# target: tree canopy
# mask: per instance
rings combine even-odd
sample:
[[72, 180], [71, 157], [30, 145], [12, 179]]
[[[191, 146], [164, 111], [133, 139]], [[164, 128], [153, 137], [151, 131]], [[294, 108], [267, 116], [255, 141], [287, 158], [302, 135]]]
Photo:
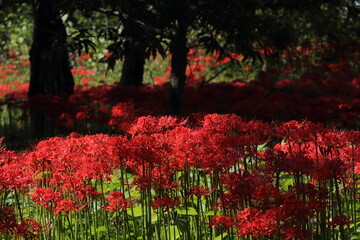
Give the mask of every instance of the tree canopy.
[[[110, 69], [115, 68], [117, 60], [123, 60], [123, 70], [120, 83], [126, 85], [141, 85], [145, 59], [153, 56], [160, 55], [164, 57], [171, 55], [170, 100], [169, 114], [181, 114], [182, 98], [182, 90], [186, 83], [186, 70], [188, 50], [193, 47], [202, 48], [209, 53], [216, 51], [220, 53], [219, 58], [235, 53], [243, 54], [245, 59], [262, 60], [261, 51], [265, 51], [270, 48], [277, 51], [281, 51], [291, 44], [296, 44], [305, 39], [317, 38], [321, 41], [332, 42], [343, 42], [356, 40], [359, 35], [360, 23], [359, 25], [360, 5], [359, 0], [298, 0], [294, 1], [278, 0], [225, 0], [221, 1], [213, 0], [102, 0], [98, 1], [92, 0], [12, 0], [10, 1], [0, 1], [1, 10], [0, 15], [5, 22], [10, 16], [27, 14], [22, 5], [28, 6], [33, 10], [34, 20], [33, 46], [41, 46], [37, 32], [42, 31], [47, 32], [50, 25], [39, 24], [38, 18], [52, 22], [57, 21], [57, 28], [63, 28], [60, 33], [43, 36], [49, 38], [49, 52], [56, 52], [56, 48], [65, 54], [62, 61], [66, 61], [66, 53], [69, 43], [80, 51], [98, 47], [92, 42], [92, 34], [82, 27], [78, 18], [90, 25], [95, 23], [99, 18], [110, 19], [113, 24], [102, 25], [101, 30], [96, 29], [97, 38], [104, 39], [110, 53], [102, 61], [108, 63]], [[57, 95], [65, 92], [70, 94], [73, 84], [71, 80], [60, 91], [58, 87], [52, 87], [53, 91], [44, 89], [55, 83], [58, 76], [67, 76], [69, 72], [69, 67], [63, 67], [60, 74], [49, 75], [41, 84], [32, 84], [39, 81], [40, 76], [44, 76], [43, 72], [38, 74], [33, 70], [30, 82], [31, 90], [34, 94], [41, 93], [49, 93]], [[51, 6], [47, 9], [56, 9], [51, 16], [57, 16], [51, 19], [45, 16], [50, 10], [37, 15], [42, 6]], [[69, 22], [79, 33], [67, 36], [65, 28]], [[1, 34], [2, 43], [6, 43], [6, 34], [3, 30]], [[48, 58], [56, 58], [60, 54], [48, 54]], [[40, 72], [51, 68], [39, 66]], [[68, 21], [64, 23], [62, 16], [67, 16]], [[49, 64], [51, 60], [43, 63]]]

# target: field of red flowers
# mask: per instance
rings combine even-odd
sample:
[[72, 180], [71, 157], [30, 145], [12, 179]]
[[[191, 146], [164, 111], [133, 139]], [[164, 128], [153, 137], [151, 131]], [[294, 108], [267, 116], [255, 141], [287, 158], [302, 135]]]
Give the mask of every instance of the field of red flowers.
[[[255, 68], [251, 71], [251, 67], [245, 65], [243, 73], [237, 75], [238, 79], [231, 82], [207, 82], [212, 79], [209, 69], [220, 69], [232, 59], [228, 58], [216, 63], [216, 56], [201, 56], [197, 51], [191, 51], [189, 56], [188, 83], [185, 90], [183, 116], [192, 118], [194, 113], [198, 115], [212, 113], [231, 113], [239, 115], [248, 120], [255, 119], [266, 121], [276, 121], [305, 120], [333, 125], [349, 129], [358, 129], [360, 124], [360, 97], [359, 51], [355, 50], [349, 54], [344, 54], [326, 46], [319, 47], [314, 45], [306, 48], [296, 48], [283, 53], [284, 62], [275, 67], [268, 64], [266, 69]], [[130, 125], [138, 117], [147, 115], [162, 116], [168, 113], [168, 97], [169, 93], [167, 81], [169, 70], [161, 77], [154, 77], [154, 85], [145, 85], [141, 87], [130, 87], [120, 86], [116, 84], [108, 85], [104, 81], [106, 75], [86, 66], [85, 62], [92, 56], [83, 55], [78, 62], [84, 64], [76, 67], [72, 71], [80, 85], [76, 87], [75, 94], [66, 100], [57, 97], [47, 96], [40, 96], [33, 100], [39, 111], [46, 111], [50, 119], [58, 126], [58, 130], [47, 135], [67, 134], [71, 132], [92, 133], [101, 132], [114, 133]], [[10, 81], [2, 86], [2, 95], [6, 97], [2, 100], [1, 133], [6, 136], [9, 129], [29, 129], [29, 118], [27, 98], [27, 91], [28, 83], [22, 83], [18, 81]], [[5, 80], [15, 71], [19, 68], [23, 67], [24, 63], [20, 61], [18, 65], [3, 66], [0, 73]], [[248, 81], [249, 72], [256, 72], [257, 74], [252, 81]], [[242, 56], [232, 56], [237, 60]]]
[[[19, 147], [20, 142], [12, 142], [8, 134], [16, 130], [26, 138], [29, 122], [26, 84], [10, 81], [2, 86], [3, 95], [1, 124], [4, 146], [0, 154], [0, 234], [3, 239], [177, 239], [302, 239], [306, 240], [349, 239], [360, 239], [359, 216], [360, 131], [360, 74], [356, 70], [360, 64], [358, 50], [346, 55], [327, 46], [312, 46], [308, 48], [296, 48], [283, 53], [285, 61], [280, 65], [257, 69], [255, 80], [245, 81], [251, 66], [244, 67], [243, 78], [230, 82], [208, 83], [208, 69], [220, 67], [232, 59], [225, 59], [216, 63], [212, 58], [196, 55], [195, 51], [189, 56], [188, 85], [185, 90], [184, 114], [176, 117], [165, 116], [168, 110], [168, 89], [166, 75], [156, 77], [154, 86], [132, 87], [91, 83], [95, 78], [95, 71], [84, 66], [73, 70], [83, 84], [76, 87], [75, 94], [65, 101], [62, 97], [40, 96], [32, 101], [38, 101], [39, 108], [55, 126], [48, 134], [58, 136], [33, 143], [24, 151], [10, 151]], [[16, 66], [0, 65], [0, 74], [4, 80], [16, 73]]]
[[172, 117], [139, 117], [123, 136], [110, 136], [101, 134], [84, 136], [74, 133], [65, 138], [57, 137], [42, 141], [30, 151], [21, 153], [3, 150], [1, 154], [1, 213], [0, 232], [10, 240], [14, 236], [50, 239], [167, 239], [213, 239], [232, 239], [245, 237], [255, 239], [344, 239], [348, 236], [355, 236], [359, 217], [360, 131], [340, 131], [326, 128], [320, 124], [292, 121], [280, 124], [269, 124], [258, 121], [247, 122], [235, 115], [210, 114], [192, 124]]

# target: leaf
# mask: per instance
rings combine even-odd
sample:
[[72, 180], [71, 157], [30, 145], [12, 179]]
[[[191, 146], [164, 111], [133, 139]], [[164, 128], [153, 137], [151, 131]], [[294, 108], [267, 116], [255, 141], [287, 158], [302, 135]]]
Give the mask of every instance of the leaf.
[[135, 185], [134, 187], [130, 189], [131, 197], [134, 198], [139, 198], [141, 196], [141, 192], [135, 188], [137, 187]]
[[45, 176], [51, 176], [51, 172], [49, 171], [43, 171], [39, 173], [33, 178], [35, 179], [39, 179], [44, 177]]
[[151, 221], [152, 223], [157, 222], [158, 218], [156, 213], [154, 212], [152, 212], [151, 217]]
[[265, 151], [267, 148], [266, 146], [267, 142], [266, 142], [262, 144], [257, 146], [257, 152]]
[[161, 239], [166, 239], [175, 240], [179, 238], [180, 238], [180, 232], [178, 228], [179, 227], [175, 225], [171, 225], [166, 228], [162, 228], [161, 233]]
[[210, 211], [206, 213], [205, 216], [214, 216], [217, 214], [213, 211]]
[[102, 232], [106, 232], [107, 231], [107, 227], [105, 226], [101, 226], [97, 228], [96, 227], [96, 231], [97, 233]]
[[350, 237], [351, 237], [350, 240], [360, 240], [360, 233], [359, 232], [356, 232], [352, 233]]
[[[143, 211], [141, 205], [138, 206], [135, 206], [137, 207], [127, 209], [127, 213], [129, 216], [138, 217], [145, 217], [147, 215], [146, 210], [145, 208], [143, 213]], [[151, 222], [156, 222], [158, 220], [157, 215], [153, 210], [152, 208], [151, 211]]]
[[213, 240], [219, 240], [224, 239], [224, 236], [225, 238], [228, 234], [229, 233], [225, 233], [221, 234], [219, 236], [215, 237], [215, 239]]
[[188, 223], [187, 219], [178, 217], [178, 219], [177, 217], [174, 221], [175, 225], [179, 228], [181, 232], [186, 232], [188, 228]]
[[131, 216], [138, 217], [139, 217], [143, 216], [145, 213], [145, 208], [144, 210], [144, 214], [143, 213], [141, 205], [131, 208], [127, 209], [127, 214]]
[[[356, 228], [358, 229], [356, 230], [352, 233], [351, 232], [350, 239], [351, 240], [360, 240], [360, 228]], [[354, 225], [353, 223], [352, 225]]]
[[97, 228], [94, 228], [96, 227], [92, 225], [91, 228], [92, 230], [91, 231], [93, 236], [95, 235], [100, 236], [104, 236], [106, 234], [107, 230], [106, 226], [101, 226]]
[[183, 215], [195, 216], [198, 215], [197, 210], [192, 207], [188, 207], [186, 211], [186, 207], [177, 207], [176, 206], [175, 211], [177, 211], [178, 214]]
[[282, 174], [280, 177], [280, 187], [285, 190], [288, 190], [288, 188], [290, 185], [294, 185], [295, 181], [294, 177], [292, 175], [286, 174]]
[[174, 240], [179, 238], [180, 237], [180, 233], [178, 227], [176, 225], [172, 225], [171, 227], [170, 225], [170, 229], [169, 231], [170, 235], [170, 239], [174, 239]]

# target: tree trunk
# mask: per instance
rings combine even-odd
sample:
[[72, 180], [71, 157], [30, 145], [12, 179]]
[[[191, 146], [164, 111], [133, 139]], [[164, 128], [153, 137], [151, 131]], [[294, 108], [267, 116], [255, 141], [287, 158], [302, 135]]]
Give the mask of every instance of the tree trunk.
[[182, 113], [183, 97], [183, 91], [186, 81], [186, 76], [187, 56], [188, 52], [187, 43], [187, 28], [184, 24], [179, 24], [176, 34], [171, 44], [170, 50], [172, 55], [171, 64], [170, 87], [170, 107], [169, 111], [171, 115], [178, 115]]
[[142, 85], [143, 81], [143, 77], [145, 61], [145, 48], [140, 44], [133, 44], [132, 42], [128, 41], [127, 41], [125, 45], [125, 58], [123, 64], [122, 74], [120, 82], [120, 85], [131, 86], [138, 86]]
[[31, 74], [29, 90], [29, 97], [40, 94], [49, 94], [53, 95], [72, 94], [74, 86], [74, 80], [71, 73], [70, 68], [67, 48], [66, 45], [66, 31], [59, 12], [54, 5], [52, 0], [45, 0], [40, 2], [38, 6], [34, 8], [34, 22], [33, 43], [30, 52], [31, 70]]
[[[48, 120], [49, 110], [44, 109], [41, 103], [33, 96], [40, 95], [47, 95], [68, 96], [73, 93], [74, 81], [70, 69], [67, 47], [66, 46], [66, 30], [61, 18], [59, 12], [54, 5], [53, 0], [40, 0], [38, 4], [34, 7], [34, 20], [33, 43], [30, 51], [31, 71], [29, 90], [30, 115], [31, 119], [33, 134], [36, 137], [44, 137], [49, 135], [45, 129], [51, 129], [53, 132], [53, 120]], [[52, 114], [55, 119], [53, 113], [58, 111], [55, 109], [51, 109]]]

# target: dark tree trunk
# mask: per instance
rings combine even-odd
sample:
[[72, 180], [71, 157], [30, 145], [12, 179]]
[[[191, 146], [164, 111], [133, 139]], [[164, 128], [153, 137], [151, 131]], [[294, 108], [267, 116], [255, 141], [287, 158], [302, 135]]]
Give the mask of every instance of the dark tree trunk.
[[74, 80], [71, 73], [70, 68], [67, 48], [66, 45], [66, 31], [59, 12], [54, 5], [52, 0], [42, 0], [34, 10], [34, 24], [33, 43], [30, 51], [31, 73], [29, 92], [30, 97], [35, 95], [42, 94], [60, 95], [65, 94], [73, 94]]
[[[49, 135], [45, 129], [49, 129], [53, 130], [53, 120], [48, 120], [49, 110], [44, 109], [41, 102], [34, 96], [39, 95], [47, 95], [68, 96], [73, 93], [74, 81], [70, 69], [67, 47], [66, 46], [66, 30], [61, 18], [59, 12], [54, 5], [53, 0], [40, 0], [34, 8], [34, 22], [33, 43], [30, 51], [31, 71], [29, 90], [30, 115], [31, 119], [33, 134], [36, 137], [43, 137]], [[50, 109], [53, 118], [57, 109]]]
[[186, 81], [186, 76], [187, 56], [188, 52], [187, 43], [187, 28], [185, 25], [179, 24], [176, 34], [171, 44], [170, 50], [172, 55], [171, 64], [170, 87], [170, 107], [169, 111], [171, 115], [178, 115], [182, 113], [183, 97], [183, 91]]
[[122, 76], [121, 75], [120, 85], [131, 86], [138, 86], [142, 85], [143, 81], [143, 77], [145, 61], [145, 48], [140, 44], [134, 44], [130, 41], [127, 41], [125, 45], [125, 58], [123, 63]]

